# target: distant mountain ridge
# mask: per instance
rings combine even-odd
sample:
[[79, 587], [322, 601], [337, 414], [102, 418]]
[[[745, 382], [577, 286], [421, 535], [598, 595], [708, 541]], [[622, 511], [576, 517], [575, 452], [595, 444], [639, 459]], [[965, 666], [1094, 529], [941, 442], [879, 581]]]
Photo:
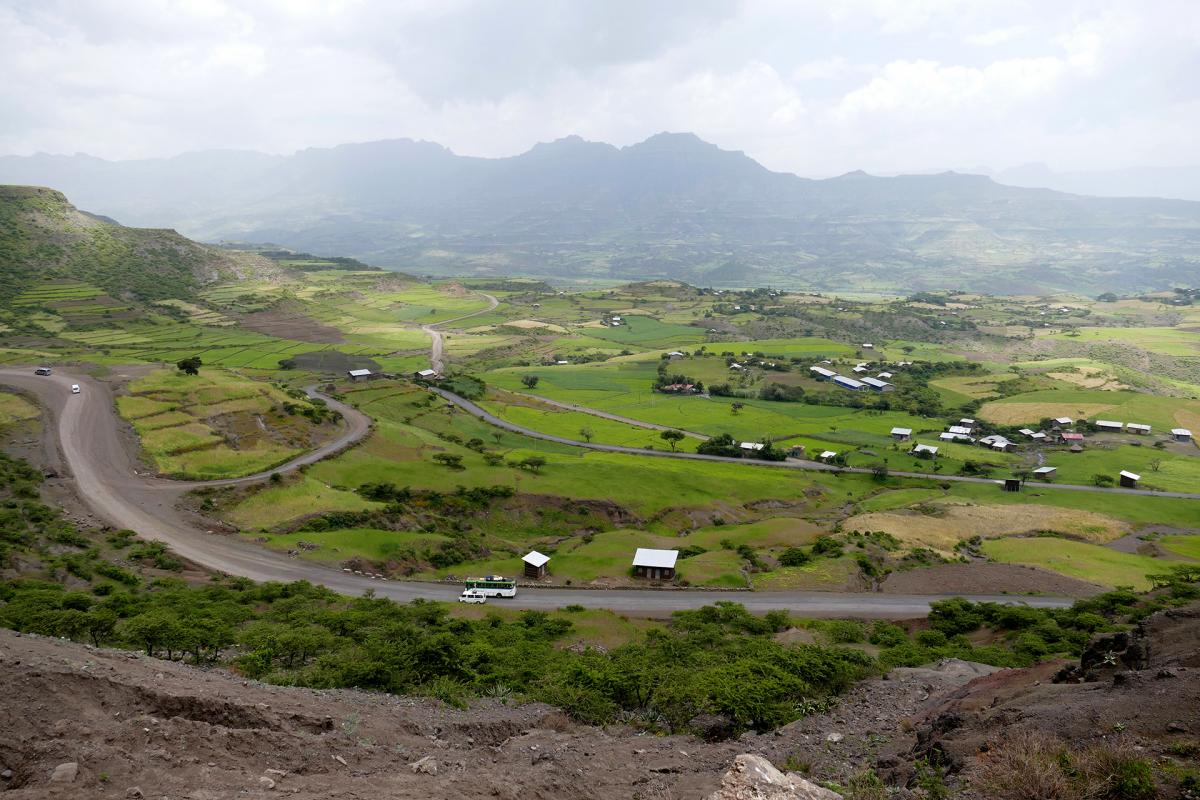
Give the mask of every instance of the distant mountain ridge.
[[950, 173], [882, 178], [857, 172], [821, 181], [768, 170], [743, 153], [723, 150], [691, 134], [661, 134], [624, 148], [571, 137], [539, 145], [516, 157], [493, 159], [459, 156], [437, 143], [394, 140], [304, 150], [290, 156], [216, 150], [159, 160], [110, 162], [85, 156], [0, 157], [0, 180], [46, 184], [66, 191], [79, 205], [129, 224], [173, 227], [196, 239], [278, 243], [293, 249], [359, 258], [369, 263], [420, 273], [536, 276], [574, 280], [682, 279], [696, 284], [735, 285], [743, 278], [788, 288], [891, 290], [950, 288], [999, 292], [1064, 290], [1086, 292], [1143, 290], [1195, 284], [1200, 270], [1200, 203], [1146, 198], [1097, 198], [1002, 185], [984, 176]]

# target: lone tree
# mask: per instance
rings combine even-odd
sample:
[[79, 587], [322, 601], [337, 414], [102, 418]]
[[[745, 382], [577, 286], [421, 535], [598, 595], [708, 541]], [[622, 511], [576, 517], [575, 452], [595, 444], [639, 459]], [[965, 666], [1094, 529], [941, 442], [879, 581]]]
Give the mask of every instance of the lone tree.
[[539, 381], [539, 376], [535, 375], [526, 375], [521, 378], [522, 383], [526, 388], [532, 389], [536, 387]]
[[178, 370], [188, 375], [198, 375], [200, 367], [202, 366], [202, 359], [198, 356], [193, 356], [183, 359], [177, 363]]
[[579, 430], [579, 434], [586, 442], [590, 443], [594, 435], [593, 431], [588, 427], [583, 427]]
[[685, 434], [683, 432], [676, 430], [665, 430], [660, 433], [660, 438], [668, 443], [672, 452], [676, 452], [677, 444], [685, 438]]
[[731, 413], [735, 415], [743, 408], [745, 404], [741, 402], [733, 402], [730, 407]]

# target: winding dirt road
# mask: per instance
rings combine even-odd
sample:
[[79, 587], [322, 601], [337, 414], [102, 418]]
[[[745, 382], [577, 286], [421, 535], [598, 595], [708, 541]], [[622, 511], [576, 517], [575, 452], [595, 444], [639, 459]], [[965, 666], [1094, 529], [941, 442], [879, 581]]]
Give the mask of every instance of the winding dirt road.
[[444, 348], [443, 333], [439, 330], [439, 326], [459, 321], [483, 314], [495, 309], [500, 301], [492, 295], [480, 292], [482, 296], [486, 298], [489, 304], [487, 308], [457, 317], [421, 326], [421, 330], [430, 336], [431, 341], [430, 356], [431, 368], [439, 373], [444, 372], [444, 365], [443, 352]]
[[[15, 387], [36, 396], [51, 415], [49, 435], [55, 436], [64, 462], [74, 480], [78, 496], [104, 522], [115, 527], [132, 529], [144, 538], [165, 542], [180, 556], [209, 569], [262, 581], [309, 581], [352, 596], [367, 590], [402, 602], [419, 598], [453, 600], [461, 589], [453, 585], [373, 580], [284, 556], [231, 536], [206, 532], [203, 520], [180, 509], [179, 502], [185, 493], [201, 486], [229, 486], [262, 480], [265, 475], [211, 482], [177, 482], [140, 475], [122, 436], [109, 385], [86, 376], [60, 372], [51, 377], [34, 376], [31, 369], [0, 369], [0, 384]], [[693, 608], [724, 599], [734, 600], [757, 612], [783, 608], [799, 615], [900, 618], [924, 615], [941, 595], [897, 595], [864, 593], [613, 590], [523, 589], [516, 598], [498, 602], [522, 608], [550, 609], [575, 604], [633, 614], [654, 615]], [[324, 398], [347, 419], [347, 430], [335, 441], [271, 472], [286, 472], [355, 443], [369, 432], [370, 420], [352, 407]], [[1020, 598], [984, 595], [971, 599], [1061, 608], [1073, 602], [1065, 598]], [[81, 384], [82, 394], [71, 395], [70, 384]]]

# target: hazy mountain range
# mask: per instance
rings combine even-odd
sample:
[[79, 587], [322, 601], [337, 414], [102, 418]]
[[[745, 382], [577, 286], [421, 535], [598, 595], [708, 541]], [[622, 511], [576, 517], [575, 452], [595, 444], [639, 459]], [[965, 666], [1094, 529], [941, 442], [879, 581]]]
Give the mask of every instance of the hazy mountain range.
[[1056, 172], [1044, 164], [1028, 164], [990, 173], [998, 182], [1014, 186], [1047, 188], [1072, 193], [1108, 197], [1156, 197], [1200, 201], [1200, 166], [1178, 167], [1139, 167], [1109, 170], [1088, 170]]
[[1001, 292], [1143, 290], [1195, 284], [1200, 273], [1200, 203], [1146, 198], [1100, 198], [1003, 185], [983, 176], [954, 173], [877, 178], [860, 172], [816, 181], [768, 170], [740, 152], [724, 151], [690, 134], [662, 134], [623, 149], [570, 136], [507, 159], [461, 157], [435, 143], [395, 140], [305, 150], [286, 157], [239, 151], [198, 152], [167, 159], [115, 162], [84, 156], [0, 157], [0, 182], [45, 185], [65, 192], [77, 206], [134, 226], [171, 227], [197, 240], [267, 242], [316, 253], [353, 256], [381, 266], [439, 274], [521, 274], [574, 280], [673, 277], [700, 284], [862, 289], [964, 288]]

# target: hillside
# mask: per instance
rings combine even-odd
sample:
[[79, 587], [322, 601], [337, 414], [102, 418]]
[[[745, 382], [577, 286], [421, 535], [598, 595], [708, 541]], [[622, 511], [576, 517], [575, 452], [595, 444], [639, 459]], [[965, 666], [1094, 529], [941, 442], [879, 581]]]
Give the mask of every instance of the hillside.
[[92, 300], [98, 288], [121, 300], [191, 299], [199, 287], [223, 277], [233, 277], [269, 267], [269, 262], [254, 256], [227, 252], [197, 244], [171, 230], [152, 230], [124, 227], [111, 219], [78, 210], [57, 190], [29, 186], [0, 186], [0, 304], [7, 305], [28, 289], [49, 284], [70, 288], [86, 285], [88, 296], [80, 295], [81, 299]]
[[199, 239], [268, 242], [320, 254], [350, 255], [372, 263], [420, 273], [534, 276], [601, 280], [669, 277], [698, 284], [860, 289], [950, 288], [1008, 293], [1034, 290], [1135, 291], [1193, 284], [1199, 263], [1200, 203], [1146, 198], [1096, 198], [999, 184], [986, 177], [951, 173], [880, 178], [857, 172], [821, 181], [770, 171], [742, 153], [725, 151], [690, 134], [661, 134], [623, 149], [574, 137], [538, 146], [516, 157], [493, 159], [462, 157], [435, 143], [397, 140], [305, 150], [286, 157], [220, 150], [159, 160], [111, 162], [84, 156], [0, 157], [0, 180], [42, 183], [60, 188], [96, 210], [136, 224], [173, 227]]

